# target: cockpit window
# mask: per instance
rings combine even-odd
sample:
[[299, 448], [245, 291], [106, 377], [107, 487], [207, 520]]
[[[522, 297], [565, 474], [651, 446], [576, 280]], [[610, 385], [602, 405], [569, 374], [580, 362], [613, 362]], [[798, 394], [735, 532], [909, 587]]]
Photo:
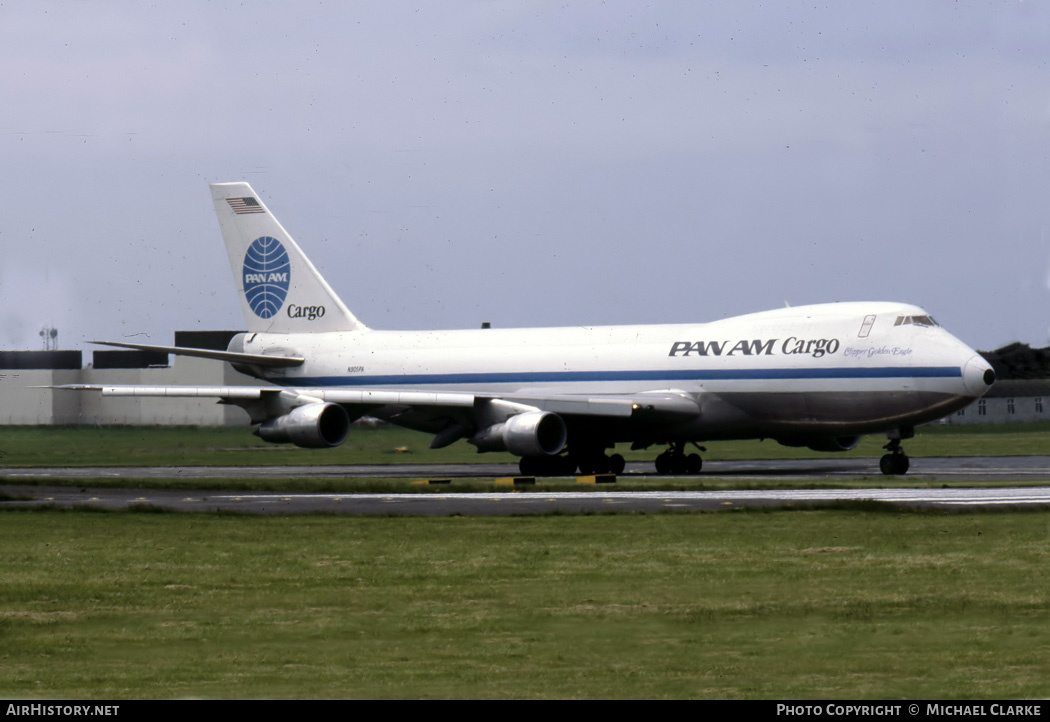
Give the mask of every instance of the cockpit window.
[[940, 325], [930, 316], [925, 315], [919, 316], [897, 316], [894, 326], [909, 325], [917, 325], [929, 327], [935, 327]]

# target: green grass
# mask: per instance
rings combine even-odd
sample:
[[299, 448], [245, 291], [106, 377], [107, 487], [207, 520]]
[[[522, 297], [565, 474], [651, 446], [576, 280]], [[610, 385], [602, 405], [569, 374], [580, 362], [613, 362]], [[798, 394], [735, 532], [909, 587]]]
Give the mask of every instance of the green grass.
[[939, 514], [840, 510], [695, 514], [409, 519], [63, 512], [46, 511], [0, 513], [0, 694], [10, 698], [655, 698], [886, 699], [1045, 698], [1050, 692], [1050, 588], [1045, 573], [1050, 557], [1050, 516], [1047, 512]]
[[[354, 428], [348, 441], [337, 449], [311, 450], [265, 443], [251, 434], [249, 428], [139, 427], [6, 427], [0, 428], [0, 465], [10, 467], [24, 466], [203, 465], [333, 465], [354, 464], [516, 462], [516, 457], [500, 453], [477, 454], [473, 447], [461, 441], [445, 449], [429, 450], [430, 436], [394, 427]], [[912, 457], [949, 456], [985, 456], [1047, 454], [1050, 449], [1050, 422], [1044, 423], [995, 426], [927, 426], [917, 429], [916, 437], [903, 444]], [[782, 446], [773, 441], [710, 442], [705, 460], [826, 458], [830, 455]], [[870, 435], [845, 456], [872, 458], [882, 455], [885, 438]], [[632, 452], [623, 445], [617, 450], [631, 461], [652, 461], [660, 449]]]
[[253, 465], [316, 465], [430, 463], [459, 463], [517, 461], [513, 455], [496, 453], [479, 455], [473, 447], [461, 442], [446, 450], [435, 451], [428, 448], [431, 436], [395, 427], [354, 427], [347, 442], [335, 449], [303, 449], [287, 444], [270, 444], [253, 435], [249, 427], [146, 427], [112, 426], [28, 427], [0, 427], [0, 466], [88, 466]]

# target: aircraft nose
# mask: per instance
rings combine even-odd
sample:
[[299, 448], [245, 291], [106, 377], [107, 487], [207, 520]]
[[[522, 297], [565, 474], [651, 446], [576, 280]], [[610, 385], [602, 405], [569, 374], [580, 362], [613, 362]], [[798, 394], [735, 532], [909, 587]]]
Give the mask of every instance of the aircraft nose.
[[984, 395], [996, 380], [995, 372], [987, 361], [979, 355], [974, 355], [966, 364], [963, 369], [963, 381], [968, 393], [976, 398]]

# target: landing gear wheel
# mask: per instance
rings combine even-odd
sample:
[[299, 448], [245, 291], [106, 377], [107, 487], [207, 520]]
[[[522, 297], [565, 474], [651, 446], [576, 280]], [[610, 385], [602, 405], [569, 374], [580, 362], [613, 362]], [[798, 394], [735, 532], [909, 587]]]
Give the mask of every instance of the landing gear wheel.
[[519, 458], [519, 473], [523, 476], [549, 476], [570, 475], [574, 473], [576, 467], [575, 460], [567, 456], [530, 456]]
[[[693, 475], [698, 474], [702, 467], [702, 459], [700, 455], [695, 453], [687, 455], [683, 452], [684, 442], [675, 442], [672, 448], [660, 454], [655, 461], [656, 470], [658, 474]], [[703, 447], [697, 447], [704, 451]]]
[[603, 462], [599, 459], [594, 457], [581, 460], [579, 464], [579, 473], [586, 476], [596, 474], [602, 473]]
[[902, 475], [906, 474], [910, 467], [910, 463], [908, 457], [902, 453], [897, 457], [895, 462], [897, 474]]
[[687, 461], [685, 455], [680, 453], [672, 455], [672, 473], [676, 475], [684, 475], [688, 472]]
[[880, 460], [880, 470], [885, 475], [905, 475], [910, 467], [910, 462], [907, 456], [902, 452], [898, 453], [893, 453], [882, 456]]
[[883, 475], [894, 475], [894, 458], [892, 454], [886, 454], [881, 457], [880, 462], [880, 469]]
[[701, 471], [702, 465], [702, 457], [698, 454], [694, 453], [686, 456], [686, 469], [689, 474], [697, 474]]
[[910, 461], [901, 447], [899, 438], [892, 438], [884, 447], [889, 453], [881, 457], [880, 462], [880, 469], [884, 475], [902, 475], [906, 474], [910, 466]]
[[663, 475], [672, 473], [672, 462], [673, 456], [671, 452], [664, 452], [657, 456], [655, 463], [657, 473]]
[[606, 455], [603, 450], [608, 447], [594, 444], [590, 445], [581, 445], [570, 451], [569, 454], [578, 466], [580, 474], [585, 476], [597, 474], [618, 474], [623, 471], [625, 464], [624, 458], [618, 454]]

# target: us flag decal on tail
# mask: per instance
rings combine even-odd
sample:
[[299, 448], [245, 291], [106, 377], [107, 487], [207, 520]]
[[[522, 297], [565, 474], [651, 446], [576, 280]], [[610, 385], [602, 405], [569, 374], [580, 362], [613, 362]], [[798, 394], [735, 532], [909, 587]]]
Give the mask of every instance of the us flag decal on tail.
[[265, 210], [254, 197], [245, 197], [241, 198], [230, 198], [226, 199], [233, 211], [238, 214], [265, 213]]

